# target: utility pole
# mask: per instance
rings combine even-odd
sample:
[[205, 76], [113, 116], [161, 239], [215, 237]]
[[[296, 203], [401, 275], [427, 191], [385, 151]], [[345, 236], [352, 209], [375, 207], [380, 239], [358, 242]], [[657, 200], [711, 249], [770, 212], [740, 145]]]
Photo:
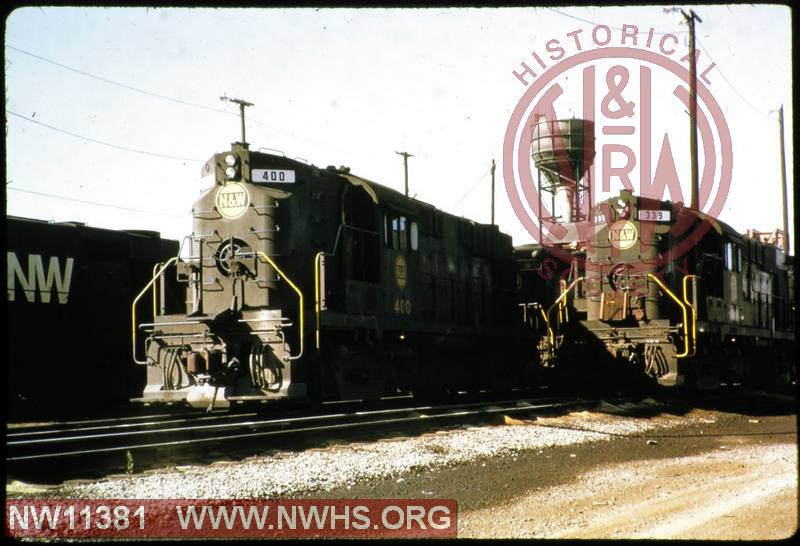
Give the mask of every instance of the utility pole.
[[492, 159], [491, 172], [491, 224], [495, 226], [495, 165], [495, 161], [496, 160]]
[[784, 235], [783, 240], [785, 253], [788, 256], [790, 252], [789, 231], [788, 220], [788, 206], [785, 158], [784, 127], [783, 105], [781, 105], [779, 111], [780, 145], [781, 166], [782, 188], [783, 210], [783, 223]]
[[252, 103], [250, 103], [243, 100], [234, 98], [230, 98], [225, 95], [220, 97], [220, 100], [235, 103], [239, 105], [241, 125], [241, 131], [242, 135], [241, 139], [241, 143], [246, 150], [248, 147], [248, 143], [246, 142], [245, 129], [245, 115], [244, 111], [245, 107], [255, 105]]
[[691, 166], [691, 198], [690, 207], [699, 210], [699, 175], [698, 160], [697, 137], [697, 90], [695, 32], [695, 21], [703, 22], [702, 20], [691, 8], [688, 13], [681, 9], [680, 11], [689, 26], [689, 39], [690, 55], [689, 59], [690, 73], [690, 102], [689, 106], [690, 120], [690, 144]]
[[407, 198], [409, 193], [408, 178], [408, 158], [414, 156], [406, 151], [402, 152], [397, 152], [396, 150], [396, 154], [403, 156], [404, 160], [405, 184], [405, 195]]

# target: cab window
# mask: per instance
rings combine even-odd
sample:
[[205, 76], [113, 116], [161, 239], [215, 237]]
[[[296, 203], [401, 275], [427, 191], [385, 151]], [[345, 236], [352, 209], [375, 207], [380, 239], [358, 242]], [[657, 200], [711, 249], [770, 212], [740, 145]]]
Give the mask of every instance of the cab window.
[[417, 250], [418, 246], [418, 223], [410, 220], [407, 216], [390, 212], [384, 215], [384, 243], [386, 247], [393, 248], [402, 252], [406, 252], [409, 250]]
[[731, 242], [725, 242], [725, 268], [729, 271], [739, 272], [741, 269], [741, 262], [742, 254], [741, 249], [735, 244]]

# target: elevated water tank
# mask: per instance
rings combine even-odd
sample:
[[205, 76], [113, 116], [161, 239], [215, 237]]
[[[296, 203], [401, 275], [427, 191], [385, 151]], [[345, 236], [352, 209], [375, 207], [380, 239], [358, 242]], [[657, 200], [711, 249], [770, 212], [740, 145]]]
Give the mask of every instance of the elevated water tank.
[[[531, 146], [532, 154], [536, 167], [546, 172], [559, 172], [559, 161], [567, 161], [570, 166], [570, 171], [574, 173], [575, 167], [579, 167], [581, 175], [592, 164], [595, 152], [594, 122], [577, 118], [551, 121], [541, 118], [533, 128]], [[557, 180], [550, 179], [554, 184]]]
[[581, 205], [584, 201], [589, 190], [589, 184], [582, 184], [581, 180], [593, 162], [595, 150], [594, 122], [590, 120], [576, 119], [547, 120], [542, 116], [533, 128], [531, 143], [531, 153], [535, 166], [549, 181], [552, 187], [541, 187], [542, 190], [554, 193], [562, 191], [566, 193], [567, 204], [567, 221], [571, 222], [585, 220], [586, 214]]

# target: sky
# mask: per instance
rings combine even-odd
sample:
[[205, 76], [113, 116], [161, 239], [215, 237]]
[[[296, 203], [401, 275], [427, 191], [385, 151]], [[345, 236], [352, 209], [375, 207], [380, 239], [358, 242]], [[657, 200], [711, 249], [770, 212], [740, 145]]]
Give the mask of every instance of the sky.
[[[596, 25], [608, 25], [613, 42], [620, 40], [624, 24], [677, 36], [675, 61], [688, 50], [687, 28], [674, 13], [665, 13], [662, 6], [559, 8], [353, 9], [270, 9], [38, 7], [16, 9], [7, 17], [5, 32], [7, 214], [56, 221], [79, 221], [98, 228], [154, 230], [176, 240], [191, 232], [191, 205], [210, 180], [199, 176], [203, 163], [241, 137], [237, 107], [220, 96], [247, 99], [247, 138], [253, 150], [266, 147], [320, 166], [348, 165], [355, 174], [403, 191], [403, 160], [397, 151], [409, 151], [409, 194], [451, 213], [488, 223], [490, 216], [490, 163], [497, 160], [496, 220], [518, 245], [533, 241], [513, 211], [503, 183], [504, 140], [511, 115], [528, 88], [513, 74], [525, 64], [537, 68], [532, 52], [544, 57], [548, 40], [558, 39], [569, 57], [577, 51], [569, 34], [580, 30], [584, 49], [603, 49], [589, 40]], [[790, 227], [793, 223], [791, 12], [786, 6], [697, 6], [698, 73], [710, 65], [708, 90], [721, 109], [730, 131], [733, 157], [730, 192], [719, 217], [742, 233], [750, 227], [766, 232], [782, 225], [778, 107], [784, 105]], [[666, 94], [676, 83], [654, 68], [653, 126], [668, 135], [684, 195], [689, 193], [688, 117], [682, 104]], [[574, 71], [559, 79], [565, 91], [555, 106], [559, 117], [581, 116], [582, 87]], [[603, 86], [611, 61], [598, 63], [598, 79]], [[611, 180], [610, 195], [623, 187], [619, 180]], [[631, 89], [638, 85], [637, 70], [631, 70]], [[598, 151], [608, 139], [598, 134]]]

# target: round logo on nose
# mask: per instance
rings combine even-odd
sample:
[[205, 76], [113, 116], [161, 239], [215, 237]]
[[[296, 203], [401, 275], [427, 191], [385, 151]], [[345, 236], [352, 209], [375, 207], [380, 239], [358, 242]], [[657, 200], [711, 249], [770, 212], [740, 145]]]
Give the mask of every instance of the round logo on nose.
[[250, 202], [250, 197], [248, 192], [243, 184], [236, 182], [231, 182], [221, 187], [217, 192], [215, 201], [216, 207], [219, 212], [224, 218], [233, 219], [240, 217], [246, 212]]
[[631, 248], [635, 244], [638, 239], [638, 231], [635, 224], [627, 220], [620, 220], [615, 222], [609, 227], [608, 238], [612, 245], [617, 249], [624, 250]]

